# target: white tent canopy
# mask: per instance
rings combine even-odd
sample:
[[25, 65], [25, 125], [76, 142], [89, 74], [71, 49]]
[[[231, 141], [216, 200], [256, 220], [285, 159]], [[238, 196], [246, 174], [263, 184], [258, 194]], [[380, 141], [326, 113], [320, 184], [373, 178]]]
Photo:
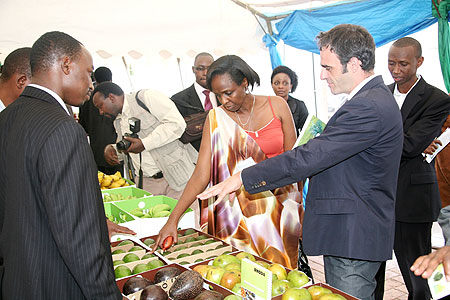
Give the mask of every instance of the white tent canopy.
[[[300, 0], [167, 0], [163, 1], [149, 0], [134, 0], [126, 2], [117, 0], [79, 1], [51, 0], [31, 0], [19, 3], [12, 0], [0, 0], [0, 7], [0, 62], [4, 59], [8, 53], [17, 48], [31, 45], [44, 32], [56, 30], [65, 32], [76, 38], [85, 45], [94, 57], [94, 67], [107, 66], [113, 71], [113, 80], [127, 92], [144, 88], [154, 88], [170, 96], [193, 83], [194, 79], [191, 68], [194, 56], [200, 52], [210, 52], [216, 58], [226, 54], [237, 54], [249, 63], [261, 77], [261, 86], [255, 93], [273, 95], [270, 83], [271, 65], [268, 51], [262, 41], [262, 36], [268, 31], [267, 24], [260, 18], [254, 16], [255, 12], [269, 16], [273, 13], [287, 12], [293, 9], [308, 9], [326, 4], [334, 4], [344, 0], [324, 0], [320, 1]], [[299, 87], [293, 96], [305, 101], [310, 112], [315, 113], [316, 105], [314, 99], [318, 99], [317, 112], [320, 118], [327, 119], [329, 106], [335, 106], [327, 88], [319, 79], [320, 71], [319, 56], [292, 48], [281, 43], [278, 47], [283, 63], [296, 71], [300, 78]], [[437, 27], [433, 26], [418, 34], [424, 48], [425, 63], [420, 69], [430, 83], [444, 89], [440, 74], [437, 50]], [[376, 72], [383, 75], [386, 83], [392, 82], [387, 69], [387, 45], [377, 50]], [[247, 10], [234, 2], [242, 2]]]

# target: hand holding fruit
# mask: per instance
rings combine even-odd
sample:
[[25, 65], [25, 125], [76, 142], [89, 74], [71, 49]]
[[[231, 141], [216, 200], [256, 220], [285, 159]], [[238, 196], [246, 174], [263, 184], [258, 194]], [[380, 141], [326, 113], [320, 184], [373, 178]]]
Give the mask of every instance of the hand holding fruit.
[[[160, 231], [158, 235], [152, 248], [150, 253], [152, 253], [157, 250], [158, 246], [159, 247], [164, 250], [168, 249], [169, 248], [178, 241], [177, 229], [176, 224], [172, 224], [170, 220], [170, 218], [168, 221], [163, 227]], [[167, 238], [171, 238], [171, 243], [170, 245], [170, 240]]]

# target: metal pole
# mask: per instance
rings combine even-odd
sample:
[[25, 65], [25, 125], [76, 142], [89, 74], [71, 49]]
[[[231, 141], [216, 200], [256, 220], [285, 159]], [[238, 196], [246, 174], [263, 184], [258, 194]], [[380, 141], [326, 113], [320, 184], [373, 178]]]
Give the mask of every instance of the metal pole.
[[317, 117], [318, 112], [317, 103], [316, 86], [315, 79], [315, 68], [314, 57], [314, 53], [311, 53], [312, 57], [312, 63], [313, 85], [314, 93], [315, 109], [315, 114]]

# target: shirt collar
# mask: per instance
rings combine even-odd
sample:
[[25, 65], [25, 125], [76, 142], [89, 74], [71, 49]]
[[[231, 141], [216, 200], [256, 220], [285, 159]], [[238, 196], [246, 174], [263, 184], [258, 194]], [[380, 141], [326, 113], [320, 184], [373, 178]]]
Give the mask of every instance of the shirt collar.
[[66, 105], [59, 95], [55, 93], [55, 92], [43, 86], [36, 84], [30, 84], [27, 86], [31, 86], [35, 88], [40, 89], [46, 92], [51, 95], [51, 96], [57, 100], [57, 101], [63, 108], [67, 113], [70, 117], [70, 114], [66, 106]]
[[373, 74], [365, 79], [356, 86], [348, 95], [347, 99], [350, 100], [371, 80], [377, 76], [379, 75]]
[[421, 75], [416, 75], [417, 79], [413, 86], [404, 94], [399, 91], [398, 89], [398, 85], [396, 83], [395, 85], [394, 92], [394, 96], [405, 95], [405, 96], [409, 94], [409, 93], [417, 84], [421, 78]]

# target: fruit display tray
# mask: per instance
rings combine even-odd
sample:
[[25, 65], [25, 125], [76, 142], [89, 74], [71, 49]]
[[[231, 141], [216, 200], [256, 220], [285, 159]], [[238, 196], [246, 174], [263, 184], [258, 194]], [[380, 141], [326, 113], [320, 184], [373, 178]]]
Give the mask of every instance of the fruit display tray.
[[[121, 292], [123, 291], [123, 287], [126, 281], [130, 278], [136, 276], [141, 276], [152, 281], [154, 280], [155, 273], [162, 269], [170, 267], [174, 267], [179, 269], [182, 271], [190, 270], [183, 266], [176, 264], [171, 264], [166, 266], [165, 266], [139, 274], [140, 275], [135, 275], [115, 281], [118, 287]], [[213, 283], [206, 283], [204, 279], [203, 289], [207, 289], [205, 287], [219, 292], [225, 296], [231, 295], [232, 293]], [[167, 292], [171, 289], [170, 288], [175, 280], [174, 278], [158, 284], [160, 286]], [[139, 299], [140, 297], [141, 291], [128, 295], [122, 295], [127, 299]], [[186, 300], [195, 300], [193, 298]]]
[[[225, 253], [231, 253], [239, 250], [215, 237], [192, 228], [186, 228], [188, 229], [178, 230], [178, 242], [166, 251], [159, 250], [155, 252], [162, 257], [165, 262], [169, 264], [175, 262], [184, 265], [189, 265], [214, 258]], [[155, 235], [139, 239], [145, 244], [145, 240], [150, 239], [156, 240], [157, 236]]]
[[309, 285], [304, 287], [307, 288], [308, 288], [312, 286], [321, 286], [325, 288], [330, 289], [334, 294], [338, 294], [344, 297], [348, 300], [360, 300], [360, 299], [350, 295], [340, 290], [329, 285], [325, 283], [318, 283], [316, 284]]
[[[124, 198], [131, 197], [133, 197], [133, 199], [138, 198], [148, 197], [152, 195], [150, 192], [145, 191], [145, 190], [130, 186], [126, 186], [128, 187], [123, 187], [119, 188], [102, 190], [102, 196], [109, 195], [120, 195]], [[121, 199], [123, 200], [114, 200], [117, 201], [129, 201], [125, 199]]]
[[[192, 269], [199, 265], [211, 265], [214, 260], [215, 259], [210, 259], [205, 261], [196, 263], [192, 265], [189, 265], [189, 268]], [[266, 259], [253, 254], [251, 254], [255, 257], [256, 261], [256, 262], [261, 261], [265, 262], [266, 263], [270, 264], [274, 263]], [[229, 254], [235, 256], [245, 251], [236, 251]], [[273, 300], [280, 300], [282, 299], [282, 295], [278, 295], [280, 296], [272, 297]], [[303, 286], [301, 287], [307, 287], [311, 285], [312, 281], [310, 278], [310, 281]], [[291, 269], [285, 267], [283, 268], [287, 271], [285, 272], [288, 273], [292, 270]], [[221, 286], [224, 289], [230, 292], [230, 293], [234, 293], [232, 291], [226, 288]], [[206, 282], [214, 284], [214, 282], [212, 282], [204, 278]]]

